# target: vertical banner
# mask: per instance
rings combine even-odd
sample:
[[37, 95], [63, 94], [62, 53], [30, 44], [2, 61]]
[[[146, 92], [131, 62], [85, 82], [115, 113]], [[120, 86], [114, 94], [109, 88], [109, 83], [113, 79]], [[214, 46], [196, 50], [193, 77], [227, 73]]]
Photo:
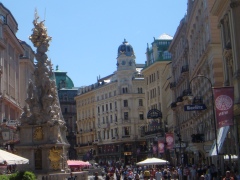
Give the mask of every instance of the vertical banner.
[[164, 145], [165, 147], [164, 141], [160, 141], [162, 140], [158, 141], [158, 153], [164, 153], [164, 147], [165, 149]]
[[153, 148], [153, 154], [157, 154], [157, 146], [155, 145], [151, 148]]
[[174, 145], [174, 134], [172, 133], [168, 133], [164, 134], [166, 135], [166, 144], [167, 142], [166, 148], [169, 149], [173, 149]]
[[215, 109], [216, 118], [217, 128], [220, 128], [226, 126], [233, 125], [233, 115], [234, 97], [234, 88], [232, 87], [222, 87], [220, 88], [213, 88], [214, 97]]

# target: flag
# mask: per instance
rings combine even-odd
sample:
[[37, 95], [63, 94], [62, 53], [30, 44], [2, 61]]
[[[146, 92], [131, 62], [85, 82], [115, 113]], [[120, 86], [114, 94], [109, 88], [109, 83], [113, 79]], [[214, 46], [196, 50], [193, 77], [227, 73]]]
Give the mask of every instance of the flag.
[[174, 137], [173, 133], [167, 133], [165, 134], [166, 138], [166, 148], [169, 149], [173, 149], [174, 143]]
[[217, 128], [220, 128], [226, 126], [233, 125], [233, 115], [234, 97], [234, 88], [232, 87], [222, 87], [220, 88], [213, 88], [214, 98], [215, 110], [216, 118]]
[[153, 148], [153, 154], [156, 154], [157, 152], [157, 146], [154, 145], [152, 148]]
[[164, 145], [165, 147], [164, 141], [160, 141], [162, 140], [158, 141], [158, 153], [164, 153], [164, 147], [165, 149]]

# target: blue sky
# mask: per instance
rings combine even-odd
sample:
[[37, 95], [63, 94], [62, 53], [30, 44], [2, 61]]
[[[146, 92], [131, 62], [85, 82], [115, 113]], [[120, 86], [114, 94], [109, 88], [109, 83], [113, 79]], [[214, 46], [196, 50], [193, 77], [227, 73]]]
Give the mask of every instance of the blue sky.
[[48, 30], [48, 35], [52, 37], [49, 49], [48, 56], [52, 61], [54, 68], [59, 64], [59, 70], [66, 71], [68, 75], [73, 81], [75, 86], [78, 87], [95, 83], [98, 76], [103, 77], [113, 73], [116, 69], [116, 59], [118, 46], [123, 42], [124, 38], [132, 45], [135, 52], [137, 63], [145, 63], [146, 57], [145, 53], [148, 42], [150, 45], [153, 41], [153, 37], [157, 37], [164, 33], [174, 36], [180, 21], [186, 13], [187, 5], [187, 0], [94, 0], [70, 0], [66, 1], [58, 0], [1, 0], [4, 6], [9, 9], [18, 23], [18, 29], [17, 37], [26, 42], [34, 48], [28, 38], [32, 33], [34, 13], [36, 7], [41, 20], [45, 20], [45, 25]]

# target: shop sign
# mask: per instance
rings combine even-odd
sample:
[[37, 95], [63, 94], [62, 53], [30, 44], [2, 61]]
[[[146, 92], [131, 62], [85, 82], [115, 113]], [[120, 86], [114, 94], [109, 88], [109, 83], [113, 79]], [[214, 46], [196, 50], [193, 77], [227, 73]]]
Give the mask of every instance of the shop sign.
[[197, 105], [193, 104], [195, 105], [185, 105], [184, 107], [184, 111], [198, 111], [207, 109], [206, 105], [204, 104], [195, 104]]

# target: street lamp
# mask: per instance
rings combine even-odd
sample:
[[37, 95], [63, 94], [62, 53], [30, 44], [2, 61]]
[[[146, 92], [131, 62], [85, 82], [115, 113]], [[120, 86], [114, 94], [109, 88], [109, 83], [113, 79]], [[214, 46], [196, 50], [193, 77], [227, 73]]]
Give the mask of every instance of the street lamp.
[[[198, 78], [202, 78], [207, 79], [207, 80], [211, 87], [211, 91], [212, 99], [211, 97], [212, 105], [212, 110], [213, 114], [214, 126], [215, 139], [216, 143], [215, 144], [216, 148], [217, 162], [217, 170], [219, 166], [219, 154], [218, 147], [217, 134], [216, 119], [215, 114], [214, 101], [213, 88], [211, 80], [207, 77], [203, 75], [197, 75], [197, 76], [192, 78], [189, 83], [189, 87], [190, 93], [192, 92], [191, 89], [191, 84], [194, 79]], [[189, 94], [189, 96], [191, 96], [190, 98], [192, 99], [192, 94]]]

